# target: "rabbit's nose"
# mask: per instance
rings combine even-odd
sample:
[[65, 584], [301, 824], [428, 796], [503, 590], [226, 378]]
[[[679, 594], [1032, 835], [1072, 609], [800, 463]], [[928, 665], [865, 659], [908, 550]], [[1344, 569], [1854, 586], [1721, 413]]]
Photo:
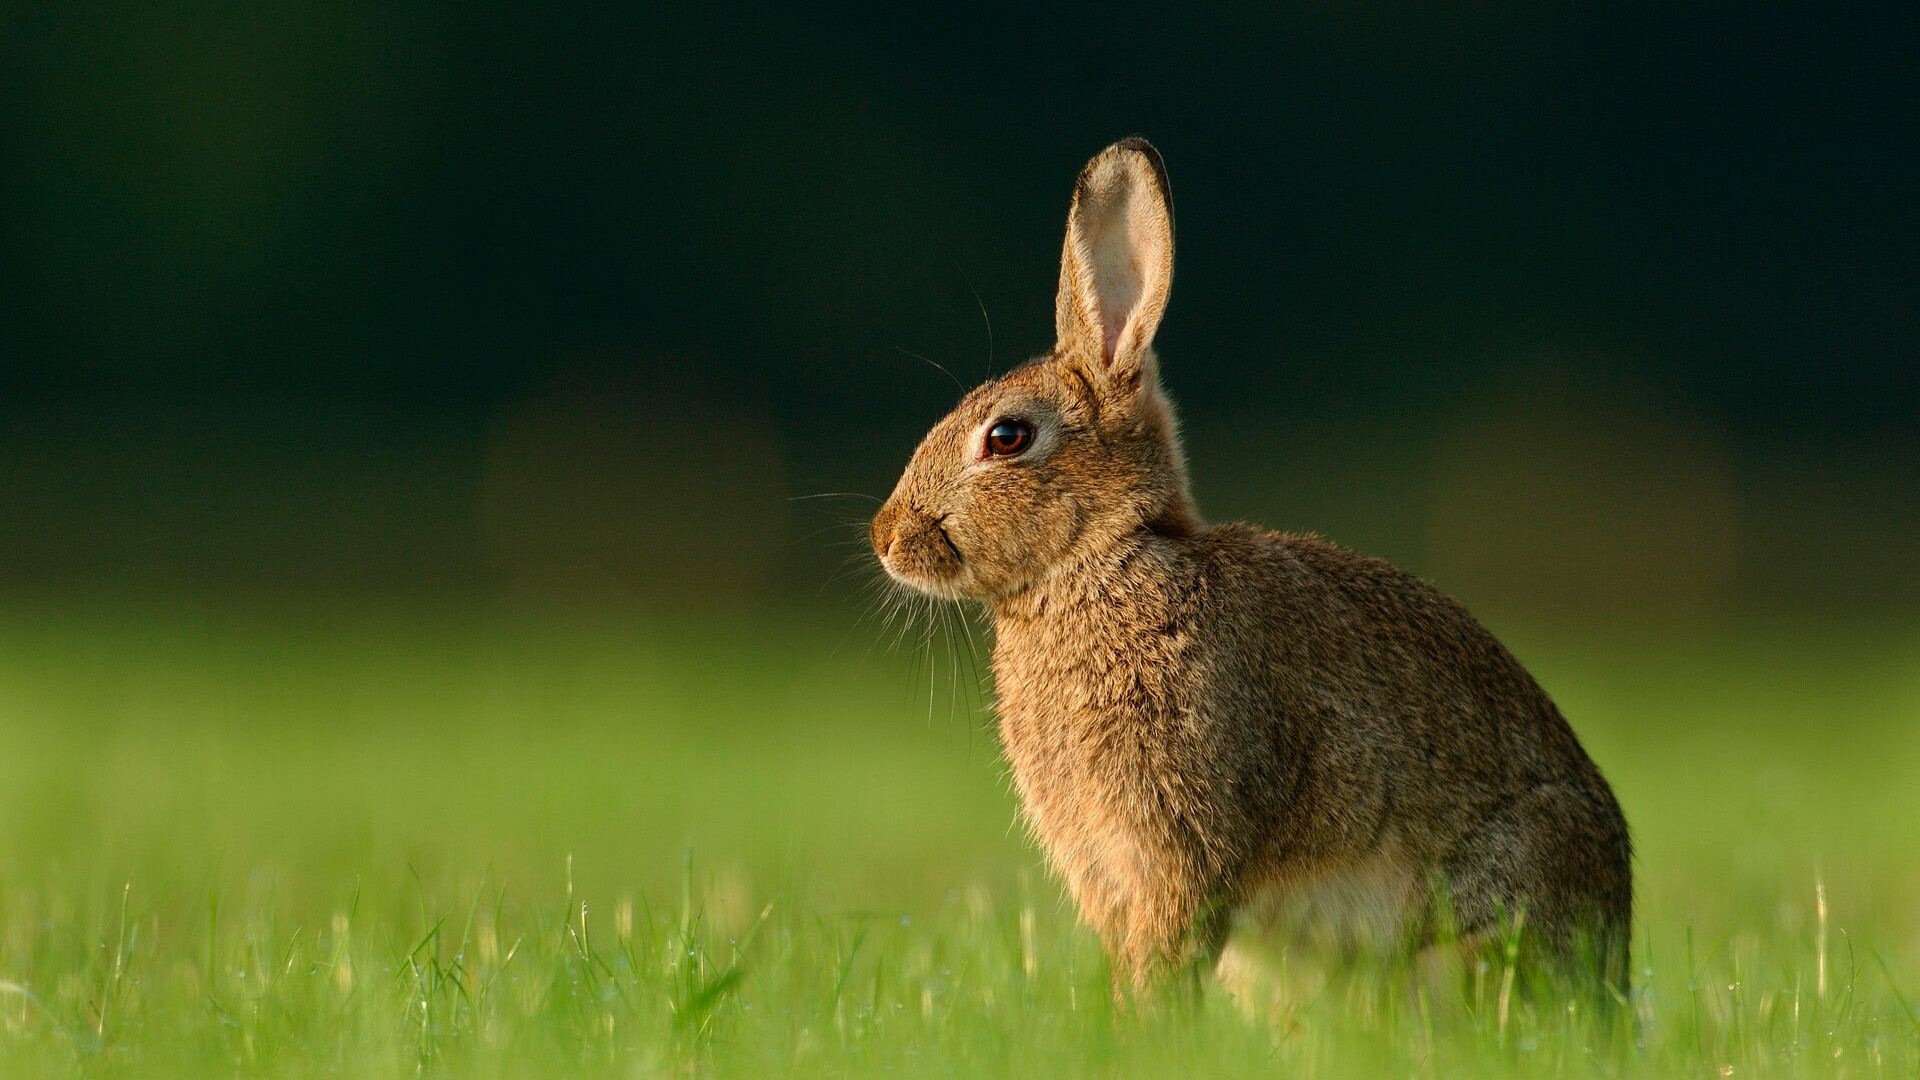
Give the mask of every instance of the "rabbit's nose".
[[876, 553], [882, 559], [886, 559], [898, 538], [898, 522], [901, 516], [898, 507], [892, 503], [887, 503], [874, 517], [870, 526], [870, 542]]

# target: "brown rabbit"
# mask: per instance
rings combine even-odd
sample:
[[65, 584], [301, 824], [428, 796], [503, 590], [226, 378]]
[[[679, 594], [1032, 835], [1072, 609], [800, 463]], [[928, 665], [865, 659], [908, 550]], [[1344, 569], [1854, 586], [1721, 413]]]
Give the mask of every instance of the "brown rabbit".
[[1551, 700], [1507, 650], [1457, 603], [1398, 568], [1311, 537], [1201, 521], [1191, 497], [1173, 408], [1161, 387], [1152, 341], [1169, 297], [1174, 237], [1163, 161], [1146, 141], [1131, 138], [1105, 149], [1081, 172], [1071, 202], [1056, 307], [1058, 343], [1051, 353], [973, 391], [927, 435], [871, 527], [871, 542], [888, 575], [930, 595], [981, 601], [994, 618], [993, 658], [1001, 736], [1029, 825], [1126, 982], [1143, 988], [1180, 963], [1215, 957], [1237, 912], [1250, 920], [1284, 906], [1316, 912], [1339, 941], [1388, 939], [1418, 948], [1449, 927], [1471, 942], [1513, 927], [1566, 970], [1625, 989], [1631, 895], [1629, 831], [1609, 787]]

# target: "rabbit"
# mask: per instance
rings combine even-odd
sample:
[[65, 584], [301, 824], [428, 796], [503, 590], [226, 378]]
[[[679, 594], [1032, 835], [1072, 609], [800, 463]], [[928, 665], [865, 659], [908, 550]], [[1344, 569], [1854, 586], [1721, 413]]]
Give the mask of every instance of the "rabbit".
[[1000, 738], [1028, 828], [1110, 958], [1117, 989], [1147, 990], [1188, 965], [1216, 964], [1231, 927], [1291, 903], [1321, 913], [1337, 942], [1390, 939], [1416, 954], [1447, 941], [1496, 947], [1513, 928], [1557, 969], [1625, 994], [1631, 909], [1630, 838], [1612, 790], [1552, 701], [1515, 658], [1458, 603], [1403, 570], [1312, 536], [1202, 521], [1191, 496], [1175, 409], [1162, 385], [1153, 340], [1170, 295], [1174, 236], [1168, 179], [1159, 153], [1143, 139], [1127, 138], [1093, 157], [1075, 183], [1062, 253], [1054, 350], [972, 391], [927, 434], [870, 525], [870, 542], [886, 575], [917, 592], [982, 604], [993, 625], [992, 666]]

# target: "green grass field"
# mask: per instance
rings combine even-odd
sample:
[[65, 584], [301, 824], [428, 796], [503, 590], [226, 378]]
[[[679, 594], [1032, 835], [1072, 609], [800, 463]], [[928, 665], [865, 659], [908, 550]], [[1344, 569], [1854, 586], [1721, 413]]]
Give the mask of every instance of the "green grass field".
[[1920, 628], [1717, 625], [1573, 633], [1490, 620], [1555, 695], [1618, 790], [1638, 837], [1635, 1032], [1608, 1042], [1562, 1005], [1501, 999], [1498, 969], [1456, 996], [1365, 972], [1306, 987], [1275, 1015], [1253, 1022], [1224, 997], [1116, 1009], [1097, 950], [1019, 830], [987, 717], [940, 645], [932, 674], [839, 614], [732, 620], [463, 607], [126, 605], [16, 605], [0, 615], [0, 1074], [394, 1074], [1045, 1075], [1825, 1075], [1914, 1077], [1920, 1060]]

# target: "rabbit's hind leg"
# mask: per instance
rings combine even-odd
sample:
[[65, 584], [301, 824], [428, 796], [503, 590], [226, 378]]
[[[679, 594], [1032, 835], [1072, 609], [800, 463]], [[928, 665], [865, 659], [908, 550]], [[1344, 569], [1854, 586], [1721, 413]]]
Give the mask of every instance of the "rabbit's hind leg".
[[1451, 934], [1505, 954], [1506, 959], [1544, 960], [1554, 974], [1609, 983], [1624, 991], [1624, 951], [1630, 896], [1624, 832], [1613, 813], [1573, 788], [1547, 783], [1499, 806], [1441, 862], [1438, 907], [1446, 912]]

